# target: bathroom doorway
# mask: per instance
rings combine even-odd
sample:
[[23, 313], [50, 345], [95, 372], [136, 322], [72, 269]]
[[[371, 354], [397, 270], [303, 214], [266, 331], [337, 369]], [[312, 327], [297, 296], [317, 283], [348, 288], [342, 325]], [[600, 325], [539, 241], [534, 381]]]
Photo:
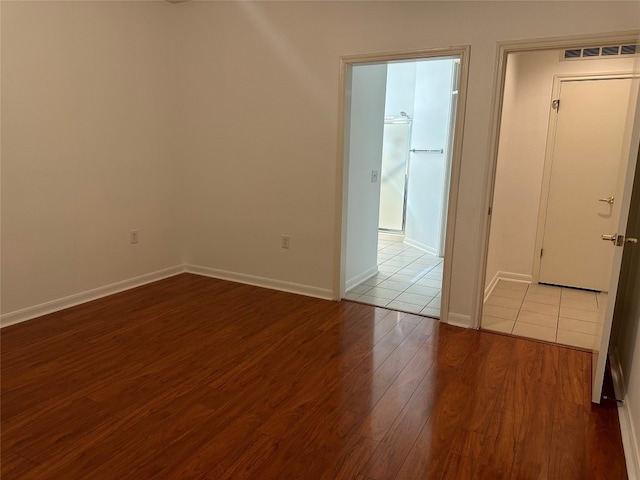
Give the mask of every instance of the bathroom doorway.
[[442, 259], [444, 251], [444, 238], [455, 114], [458, 92], [459, 70], [459, 58], [434, 58], [423, 60], [392, 62], [387, 65], [380, 193], [379, 232], [403, 236], [400, 241]]
[[466, 82], [465, 71], [466, 49], [420, 56], [377, 58], [367, 61], [346, 58], [343, 63], [344, 83], [343, 163], [342, 167], [343, 181], [339, 297], [396, 310], [442, 318], [447, 295], [447, 242], [455, 213], [455, 195], [451, 194], [457, 184], [457, 160], [459, 156], [462, 101], [460, 95]]

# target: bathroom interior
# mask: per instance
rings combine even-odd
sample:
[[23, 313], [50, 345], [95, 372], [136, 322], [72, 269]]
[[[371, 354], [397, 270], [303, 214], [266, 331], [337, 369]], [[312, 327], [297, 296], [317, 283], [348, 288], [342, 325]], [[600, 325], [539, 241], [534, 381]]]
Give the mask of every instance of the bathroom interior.
[[[377, 249], [376, 268], [363, 277], [347, 273], [346, 299], [402, 311], [439, 318], [451, 156], [457, 97], [458, 72], [460, 64], [458, 58], [435, 58], [433, 59], [392, 62], [386, 63], [386, 76], [379, 190], [379, 205], [367, 204], [364, 208], [378, 210]], [[358, 252], [347, 252], [347, 256], [356, 256]]]

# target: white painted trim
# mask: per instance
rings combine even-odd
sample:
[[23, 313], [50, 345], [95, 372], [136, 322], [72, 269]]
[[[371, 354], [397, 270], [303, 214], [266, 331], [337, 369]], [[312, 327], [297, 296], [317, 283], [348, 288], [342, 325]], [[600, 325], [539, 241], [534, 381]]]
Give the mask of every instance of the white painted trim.
[[626, 385], [617, 350], [615, 350], [609, 355], [612, 377], [617, 398], [623, 398], [623, 402], [618, 402], [618, 414], [627, 471], [629, 480], [640, 480], [640, 445], [631, 414], [631, 410], [628, 406], [628, 396], [624, 395]]
[[521, 274], [509, 272], [499, 271], [498, 274], [500, 280], [510, 281], [513, 282], [528, 283], [528, 284], [532, 283], [532, 276], [527, 274]]
[[466, 315], [454, 313], [449, 313], [447, 319], [447, 323], [450, 325], [456, 326], [464, 328], [473, 328], [473, 323], [470, 315]]
[[631, 416], [631, 410], [628, 406], [628, 398], [626, 395], [624, 401], [618, 404], [618, 413], [621, 433], [627, 471], [629, 480], [640, 480], [640, 451], [637, 433], [635, 432], [633, 420]]
[[372, 277], [378, 273], [378, 265], [372, 267], [366, 271], [350, 279], [345, 282], [345, 287], [346, 291], [348, 291], [356, 286]]
[[431, 247], [412, 239], [406, 238], [405, 238], [404, 242], [405, 244], [418, 249], [435, 256], [438, 256], [438, 252], [436, 248]]
[[[441, 321], [449, 323], [450, 290], [452, 274], [452, 266], [454, 255], [454, 247], [455, 239], [460, 177], [464, 131], [464, 124], [466, 116], [466, 103], [468, 84], [470, 53], [471, 46], [465, 46], [460, 54], [460, 67], [458, 81], [458, 95], [455, 115], [453, 144], [451, 150], [446, 226], [444, 246], [443, 276], [441, 302]], [[475, 326], [470, 323], [470, 327]]]
[[185, 272], [210, 277], [255, 286], [292, 293], [318, 298], [329, 300], [336, 300], [331, 289], [326, 289], [300, 284], [234, 272], [207, 267], [187, 264], [185, 267]]
[[30, 307], [0, 315], [0, 328], [19, 323], [94, 300], [137, 287], [183, 273], [185, 271], [184, 266], [179, 265], [146, 274], [100, 287], [54, 300]]

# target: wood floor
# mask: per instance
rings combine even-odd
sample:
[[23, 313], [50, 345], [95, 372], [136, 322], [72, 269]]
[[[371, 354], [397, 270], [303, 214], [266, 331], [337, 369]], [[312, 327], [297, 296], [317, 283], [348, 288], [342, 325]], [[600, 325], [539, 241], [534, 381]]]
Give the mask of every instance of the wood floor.
[[489, 333], [451, 327], [430, 319], [349, 302], [330, 302], [185, 274], [1, 330], [2, 390], [2, 478], [65, 479], [431, 479], [626, 479], [616, 408], [590, 405], [590, 356], [585, 352]]

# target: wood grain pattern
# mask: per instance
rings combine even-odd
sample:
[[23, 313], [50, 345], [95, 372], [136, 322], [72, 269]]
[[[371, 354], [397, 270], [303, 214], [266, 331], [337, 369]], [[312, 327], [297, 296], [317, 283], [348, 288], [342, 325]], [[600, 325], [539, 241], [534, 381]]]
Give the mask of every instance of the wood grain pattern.
[[450, 327], [428, 318], [349, 302], [331, 302], [185, 274], [6, 328], [1, 331], [2, 443], [2, 478], [13, 479], [316, 479], [493, 479], [540, 478], [554, 479], [627, 478], [616, 409], [589, 403], [590, 355], [584, 352], [490, 333]]

